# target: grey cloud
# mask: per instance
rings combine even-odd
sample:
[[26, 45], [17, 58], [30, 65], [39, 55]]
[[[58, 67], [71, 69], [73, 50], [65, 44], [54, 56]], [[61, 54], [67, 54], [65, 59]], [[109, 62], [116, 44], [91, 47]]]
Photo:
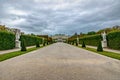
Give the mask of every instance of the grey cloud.
[[[95, 0], [51, 0], [53, 1], [49, 0], [0, 0], [0, 12], [1, 10], [0, 17], [0, 22], [11, 27], [18, 28], [27, 33], [43, 34], [53, 34], [60, 33], [73, 34], [76, 32], [80, 33], [81, 32], [86, 32], [94, 30], [96, 31], [103, 28], [110, 26], [116, 25], [120, 25], [119, 20], [120, 22], [120, 1], [118, 0], [99, 0], [101, 1]], [[10, 8], [14, 9], [12, 10], [14, 11], [10, 12], [11, 11]]]

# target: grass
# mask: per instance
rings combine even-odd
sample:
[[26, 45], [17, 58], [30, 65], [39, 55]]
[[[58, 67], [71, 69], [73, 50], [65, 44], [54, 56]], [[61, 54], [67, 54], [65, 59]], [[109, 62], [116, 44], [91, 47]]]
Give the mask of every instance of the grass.
[[0, 62], [6, 60], [20, 55], [25, 54], [32, 51], [42, 48], [42, 47], [37, 48], [35, 47], [27, 49], [27, 51], [17, 51], [4, 54], [0, 54]]
[[83, 48], [79, 46], [80, 48], [90, 51], [103, 55], [109, 57], [120, 60], [120, 54], [119, 53], [109, 52], [110, 51], [97, 52], [97, 50], [93, 48], [88, 48], [90, 47]]

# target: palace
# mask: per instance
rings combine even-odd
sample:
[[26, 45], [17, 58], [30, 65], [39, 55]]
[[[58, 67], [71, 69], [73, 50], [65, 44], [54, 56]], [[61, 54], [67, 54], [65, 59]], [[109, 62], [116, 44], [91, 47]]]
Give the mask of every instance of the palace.
[[52, 39], [56, 42], [65, 42], [68, 38], [68, 36], [64, 34], [54, 34], [56, 35], [52, 36]]

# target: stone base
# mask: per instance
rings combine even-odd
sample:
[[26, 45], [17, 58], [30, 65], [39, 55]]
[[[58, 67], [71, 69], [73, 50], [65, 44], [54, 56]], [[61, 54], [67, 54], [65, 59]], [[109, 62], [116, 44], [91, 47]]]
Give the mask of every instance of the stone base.
[[15, 41], [16, 43], [15, 47], [17, 48], [21, 48], [21, 41]]
[[101, 41], [103, 49], [104, 48], [108, 47], [107, 46], [107, 41]]

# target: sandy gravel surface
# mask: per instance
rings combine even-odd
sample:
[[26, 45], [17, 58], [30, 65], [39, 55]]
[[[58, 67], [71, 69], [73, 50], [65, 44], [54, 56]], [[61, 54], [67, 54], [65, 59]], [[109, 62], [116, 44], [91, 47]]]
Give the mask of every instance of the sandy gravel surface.
[[51, 45], [40, 49], [14, 58], [1, 62], [0, 63], [0, 80], [120, 80], [120, 61], [100, 55], [95, 53], [84, 50], [64, 43], [56, 43]]

